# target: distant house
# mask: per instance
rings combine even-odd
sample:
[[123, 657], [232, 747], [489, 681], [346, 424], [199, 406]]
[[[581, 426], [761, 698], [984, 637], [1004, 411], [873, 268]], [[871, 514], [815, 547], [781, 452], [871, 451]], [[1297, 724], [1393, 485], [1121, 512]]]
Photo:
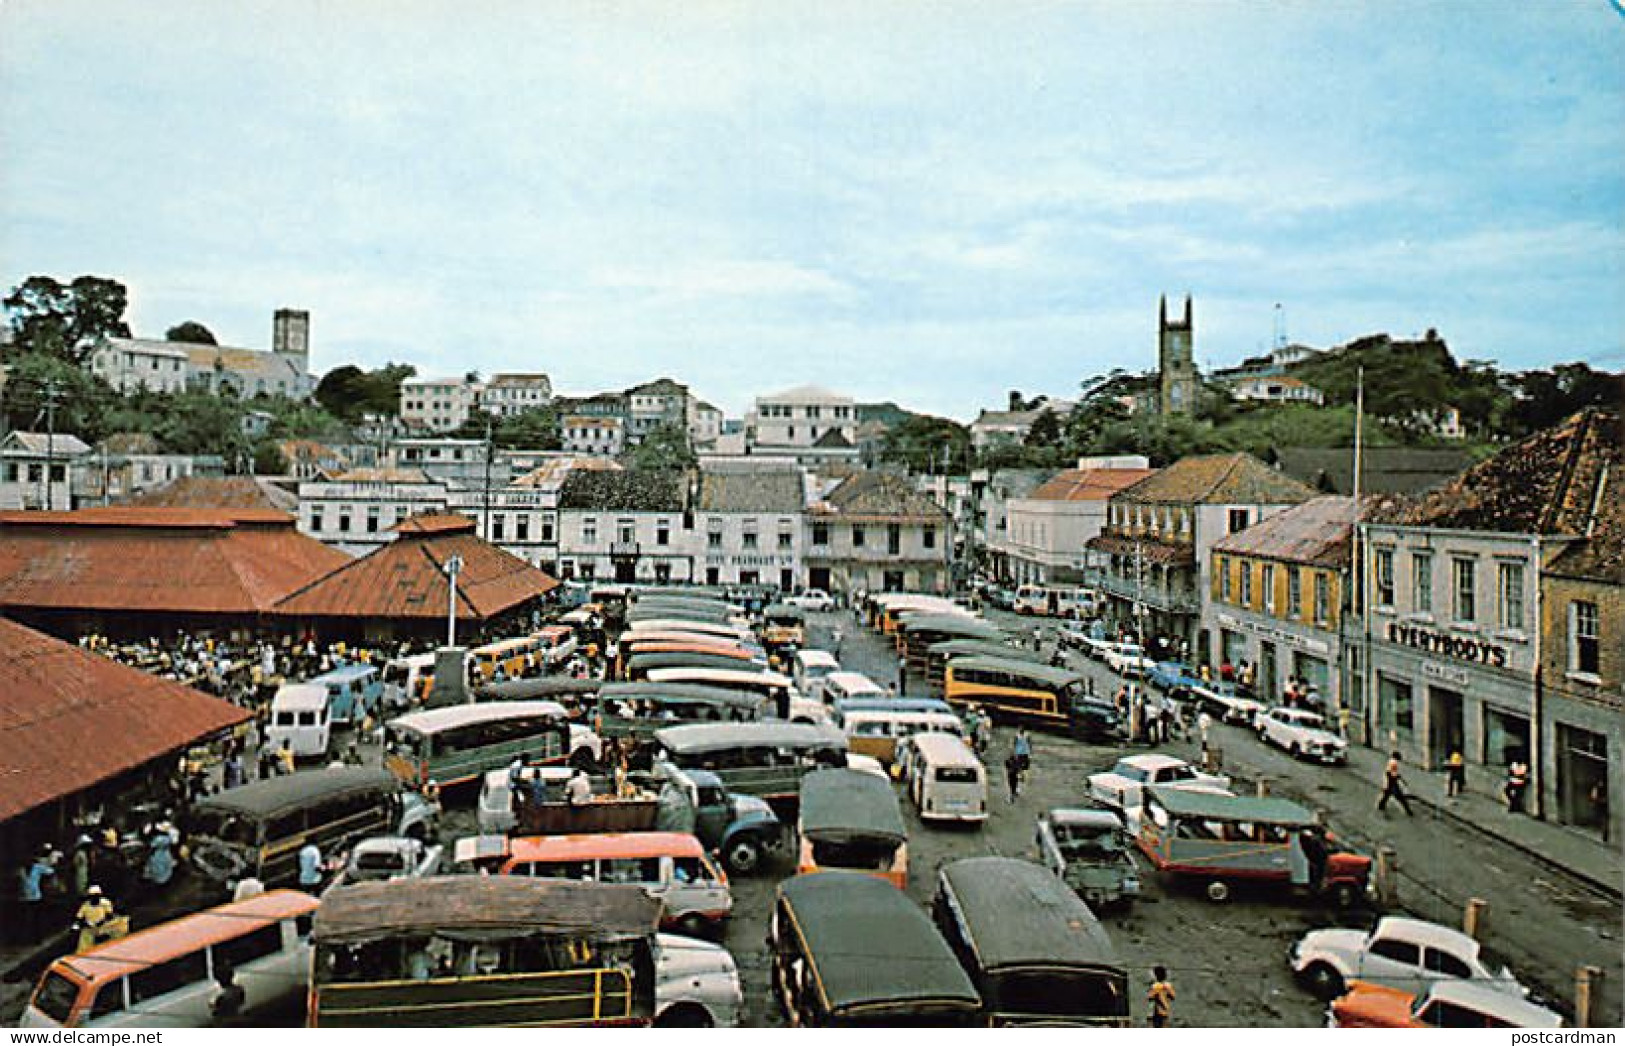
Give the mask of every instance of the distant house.
[[412, 377], [404, 380], [400, 387], [400, 419], [409, 430], [432, 433], [452, 432], [466, 423], [475, 405], [480, 386], [477, 382], [455, 377], [429, 378]]
[[70, 509], [74, 507], [74, 473], [90, 456], [91, 448], [76, 436], [15, 431], [0, 440], [0, 509]]
[[831, 462], [853, 463], [857, 461], [857, 414], [853, 398], [809, 384], [758, 398], [746, 419], [746, 452], [752, 455], [786, 457], [808, 466]]
[[1007, 557], [1008, 576], [1016, 583], [1054, 584], [1082, 584], [1100, 573], [1099, 555], [1088, 551], [1087, 543], [1105, 528], [1108, 500], [1119, 491], [1153, 474], [1144, 456], [1127, 462], [1082, 460], [1077, 468], [1060, 472], [1026, 496], [1006, 502], [1007, 533], [1002, 545]]
[[476, 404], [481, 411], [499, 417], [516, 416], [548, 405], [552, 397], [551, 379], [545, 374], [502, 373], [495, 375], [476, 392]]
[[1276, 403], [1308, 403], [1318, 405], [1324, 403], [1324, 395], [1321, 391], [1294, 377], [1281, 375], [1277, 376], [1248, 376], [1235, 381], [1229, 385], [1232, 398], [1241, 401]]
[[140, 390], [173, 393], [191, 388], [241, 398], [267, 394], [301, 400], [310, 398], [317, 380], [309, 372], [309, 313], [302, 310], [278, 309], [273, 316], [272, 349], [260, 350], [210, 344], [131, 338], [107, 338], [91, 353], [90, 369], [122, 393]]

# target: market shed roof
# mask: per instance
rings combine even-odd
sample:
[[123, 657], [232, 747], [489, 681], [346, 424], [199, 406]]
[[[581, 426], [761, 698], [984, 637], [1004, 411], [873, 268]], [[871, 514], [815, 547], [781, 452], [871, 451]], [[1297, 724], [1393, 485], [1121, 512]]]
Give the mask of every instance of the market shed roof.
[[372, 618], [386, 620], [444, 618], [447, 612], [446, 564], [455, 555], [463, 563], [457, 577], [457, 617], [464, 621], [489, 619], [546, 594], [559, 584], [554, 578], [476, 535], [474, 521], [457, 513], [415, 516], [396, 526], [397, 539], [313, 581], [281, 600], [274, 609], [281, 615], [300, 617]]
[[[1353, 528], [1360, 516], [1355, 500], [1349, 497], [1326, 496], [1313, 499], [1275, 514], [1246, 529], [1226, 536], [1214, 544], [1214, 551], [1311, 565], [1332, 567], [1345, 566], [1350, 562]], [[1363, 499], [1368, 507], [1373, 503], [1372, 499]]]
[[290, 515], [254, 508], [211, 509], [112, 507], [65, 512], [0, 512], [0, 606], [65, 610], [246, 614], [268, 611], [280, 598], [349, 561], [346, 555], [298, 532]]
[[143, 673], [0, 618], [0, 741], [0, 773], [5, 774], [0, 793], [0, 822], [76, 793], [249, 719], [248, 712], [180, 684]]

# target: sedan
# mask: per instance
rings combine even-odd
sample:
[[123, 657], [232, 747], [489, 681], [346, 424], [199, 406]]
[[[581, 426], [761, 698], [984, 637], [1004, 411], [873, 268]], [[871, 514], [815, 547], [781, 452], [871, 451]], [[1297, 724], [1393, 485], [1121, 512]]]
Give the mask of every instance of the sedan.
[[1311, 930], [1289, 952], [1289, 962], [1296, 978], [1318, 997], [1328, 1001], [1344, 993], [1351, 981], [1360, 980], [1415, 992], [1423, 990], [1431, 981], [1451, 979], [1469, 980], [1521, 998], [1529, 994], [1507, 967], [1488, 963], [1477, 940], [1451, 927], [1404, 917], [1384, 917], [1371, 931], [1337, 928]]
[[1223, 722], [1252, 726], [1257, 716], [1265, 710], [1263, 703], [1241, 695], [1231, 683], [1218, 683], [1208, 682], [1191, 687], [1192, 696], [1206, 709], [1220, 718]]
[[1329, 729], [1321, 716], [1307, 710], [1280, 707], [1271, 709], [1257, 716], [1255, 724], [1261, 739], [1287, 751], [1295, 758], [1308, 758], [1329, 764], [1341, 764], [1347, 761], [1347, 742]]
[[355, 844], [343, 868], [333, 882], [332, 886], [430, 876], [440, 870], [444, 853], [443, 846], [410, 837], [383, 836], [364, 839]]
[[833, 610], [835, 605], [832, 598], [828, 593], [818, 589], [810, 589], [802, 593], [786, 597], [781, 601], [787, 605], [797, 607], [804, 610], [817, 611], [828, 611]]

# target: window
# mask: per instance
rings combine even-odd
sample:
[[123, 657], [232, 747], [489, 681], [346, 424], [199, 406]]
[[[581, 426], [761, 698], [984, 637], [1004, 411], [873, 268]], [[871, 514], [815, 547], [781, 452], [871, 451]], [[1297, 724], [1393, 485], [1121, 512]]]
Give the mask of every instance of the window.
[[897, 524], [887, 524], [887, 552], [891, 555], [896, 555], [900, 554], [901, 548], [901, 526]]
[[815, 523], [812, 528], [812, 543], [816, 546], [827, 546], [829, 542], [829, 526], [825, 523]]
[[1524, 624], [1524, 564], [1503, 562], [1498, 565], [1498, 626], [1503, 629], [1522, 629]]
[[1299, 618], [1302, 613], [1302, 569], [1293, 567], [1288, 569], [1288, 606], [1287, 613], [1290, 618]]
[[1476, 619], [1475, 606], [1475, 563], [1472, 559], [1458, 558], [1453, 560], [1454, 580], [1454, 620], [1461, 622], [1471, 622]]
[[747, 550], [756, 550], [758, 547], [758, 537], [753, 521], [746, 521], [746, 528], [742, 533], [742, 547]]
[[554, 540], [554, 526], [555, 524], [553, 516], [544, 516], [541, 526], [541, 541], [545, 544], [551, 544]]
[[529, 539], [529, 534], [530, 518], [528, 514], [521, 514], [516, 517], [515, 523], [516, 535], [516, 540], [522, 542], [527, 542]]
[[854, 548], [860, 548], [865, 546], [865, 530], [863, 526], [854, 525], [852, 528], [852, 544]]
[[338, 528], [340, 532], [347, 533], [351, 530], [351, 517], [349, 507], [341, 508], [338, 518]]
[[501, 514], [496, 514], [491, 517], [491, 540], [499, 542], [505, 540], [505, 517]]
[[312, 510], [310, 518], [310, 529], [314, 532], [320, 532], [324, 526], [324, 514], [321, 507], [317, 506]]
[[1273, 564], [1266, 564], [1261, 567], [1262, 572], [1263, 604], [1266, 613], [1274, 614], [1276, 609], [1275, 588], [1275, 568]]
[[1253, 597], [1253, 572], [1251, 563], [1245, 560], [1241, 562], [1240, 573], [1240, 603], [1245, 606], [1251, 606]]
[[1464, 961], [1449, 953], [1430, 947], [1424, 951], [1424, 969], [1450, 977], [1466, 979], [1472, 977], [1472, 970]]
[[936, 531], [934, 527], [927, 527], [922, 530], [922, 544], [925, 549], [936, 549]]
[[200, 950], [133, 973], [128, 978], [131, 1005], [136, 1006], [191, 985], [204, 982], [207, 978], [205, 953]]
[[1317, 574], [1314, 579], [1315, 622], [1320, 623], [1329, 622], [1330, 618], [1329, 579], [1323, 574]]
[[1370, 948], [1372, 954], [1390, 961], [1414, 967], [1421, 964], [1421, 949], [1414, 943], [1390, 939], [1380, 939], [1373, 942]]
[[1375, 553], [1375, 570], [1376, 604], [1381, 607], [1392, 607], [1394, 602], [1394, 587], [1393, 566], [1394, 554], [1392, 549], [1378, 549]]
[[1433, 608], [1433, 588], [1432, 581], [1433, 557], [1430, 552], [1418, 552], [1412, 554], [1412, 569], [1413, 591], [1412, 596], [1413, 610], [1418, 613], [1431, 613]]
[[223, 963], [234, 969], [240, 969], [248, 963], [274, 954], [282, 950], [281, 923], [272, 923], [243, 935], [213, 945], [214, 967], [218, 971]]
[[1247, 528], [1249, 524], [1249, 511], [1244, 508], [1231, 508], [1228, 513], [1228, 533], [1235, 533]]
[[584, 544], [592, 545], [597, 543], [597, 527], [596, 520], [592, 517], [585, 517], [582, 522], [582, 535]]
[[1599, 622], [1597, 603], [1577, 600], [1570, 603], [1569, 625], [1570, 633], [1570, 671], [1593, 675], [1599, 674]]
[[657, 520], [656, 529], [656, 544], [659, 546], [668, 546], [670, 543], [670, 524], [668, 520]]
[[1230, 560], [1226, 557], [1220, 556], [1218, 560], [1218, 567], [1220, 578], [1220, 599], [1227, 602], [1231, 599], [1232, 591], [1232, 581], [1230, 565]]
[[722, 531], [719, 529], [710, 529], [707, 534], [707, 547], [710, 549], [721, 549], [722, 545]]
[[785, 551], [791, 550], [793, 546], [793, 533], [789, 530], [780, 530], [778, 534], [778, 549]]

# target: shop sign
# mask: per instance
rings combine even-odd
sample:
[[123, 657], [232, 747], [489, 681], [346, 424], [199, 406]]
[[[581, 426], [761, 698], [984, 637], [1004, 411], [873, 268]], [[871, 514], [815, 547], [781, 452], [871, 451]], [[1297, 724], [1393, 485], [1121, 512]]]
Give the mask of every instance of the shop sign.
[[1227, 613], [1219, 613], [1216, 618], [1222, 627], [1247, 632], [1258, 637], [1287, 647], [1325, 656], [1329, 653], [1329, 644], [1321, 640], [1304, 637], [1280, 628], [1261, 624], [1245, 619], [1239, 619]]
[[1506, 668], [1509, 659], [1507, 648], [1471, 637], [1448, 635], [1415, 626], [1392, 622], [1387, 627], [1388, 642], [1497, 668]]
[[1423, 677], [1464, 687], [1470, 683], [1470, 674], [1464, 667], [1444, 665], [1429, 661], [1423, 661], [1421, 665], [1421, 673]]

